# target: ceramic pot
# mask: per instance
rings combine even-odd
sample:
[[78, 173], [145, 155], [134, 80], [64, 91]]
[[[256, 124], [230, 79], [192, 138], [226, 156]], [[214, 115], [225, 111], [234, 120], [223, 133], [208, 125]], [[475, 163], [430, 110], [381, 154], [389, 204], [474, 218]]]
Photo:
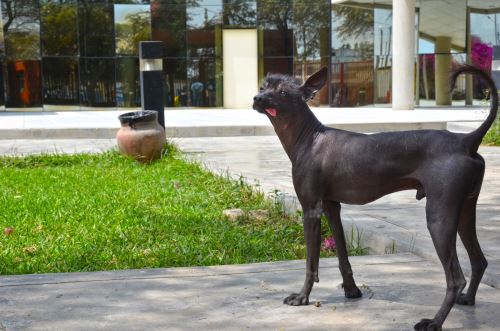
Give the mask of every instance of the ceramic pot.
[[147, 163], [159, 158], [166, 140], [165, 129], [158, 123], [157, 116], [157, 111], [144, 111], [132, 112], [123, 114], [117, 117], [120, 119], [121, 127], [116, 136], [119, 150], [124, 155], [131, 156], [140, 162]]

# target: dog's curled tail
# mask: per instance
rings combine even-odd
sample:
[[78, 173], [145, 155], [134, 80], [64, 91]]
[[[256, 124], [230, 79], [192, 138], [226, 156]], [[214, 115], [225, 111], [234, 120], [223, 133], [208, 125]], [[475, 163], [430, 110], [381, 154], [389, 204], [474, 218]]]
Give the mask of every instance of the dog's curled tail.
[[480, 76], [487, 84], [490, 91], [490, 105], [489, 114], [485, 120], [477, 129], [466, 135], [464, 140], [469, 149], [470, 153], [476, 153], [483, 138], [494, 122], [497, 114], [498, 106], [498, 92], [495, 84], [489, 74], [476, 67], [468, 65], [464, 65], [453, 71], [450, 77], [450, 83], [451, 89], [453, 89], [458, 76], [463, 73], [468, 74], [472, 74]]

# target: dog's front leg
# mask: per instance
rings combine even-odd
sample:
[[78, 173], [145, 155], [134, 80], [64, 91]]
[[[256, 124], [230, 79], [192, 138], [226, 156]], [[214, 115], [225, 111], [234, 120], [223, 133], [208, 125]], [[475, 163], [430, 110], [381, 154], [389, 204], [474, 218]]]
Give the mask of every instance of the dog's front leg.
[[304, 234], [306, 242], [307, 257], [306, 262], [306, 278], [303, 287], [299, 293], [294, 293], [283, 300], [285, 304], [296, 306], [301, 305], [307, 305], [309, 302], [309, 295], [312, 289], [314, 282], [319, 282], [318, 271], [321, 237], [320, 233], [321, 225], [321, 209], [319, 206], [315, 208], [304, 210], [304, 217], [303, 222], [304, 230]]

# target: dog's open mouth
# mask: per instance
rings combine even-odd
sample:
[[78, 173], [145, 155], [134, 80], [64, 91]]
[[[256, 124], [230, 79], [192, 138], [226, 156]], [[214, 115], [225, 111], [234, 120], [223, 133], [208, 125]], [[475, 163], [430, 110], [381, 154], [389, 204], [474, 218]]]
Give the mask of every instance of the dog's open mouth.
[[274, 108], [265, 108], [265, 110], [270, 116], [275, 117], [277, 114], [277, 110]]

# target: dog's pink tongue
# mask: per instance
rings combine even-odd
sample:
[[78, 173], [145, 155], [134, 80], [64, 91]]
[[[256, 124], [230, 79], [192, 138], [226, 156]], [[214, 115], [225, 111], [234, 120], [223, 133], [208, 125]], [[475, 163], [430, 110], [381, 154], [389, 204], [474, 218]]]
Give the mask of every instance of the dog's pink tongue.
[[277, 113], [277, 110], [274, 108], [266, 108], [265, 110], [270, 116], [275, 117]]

